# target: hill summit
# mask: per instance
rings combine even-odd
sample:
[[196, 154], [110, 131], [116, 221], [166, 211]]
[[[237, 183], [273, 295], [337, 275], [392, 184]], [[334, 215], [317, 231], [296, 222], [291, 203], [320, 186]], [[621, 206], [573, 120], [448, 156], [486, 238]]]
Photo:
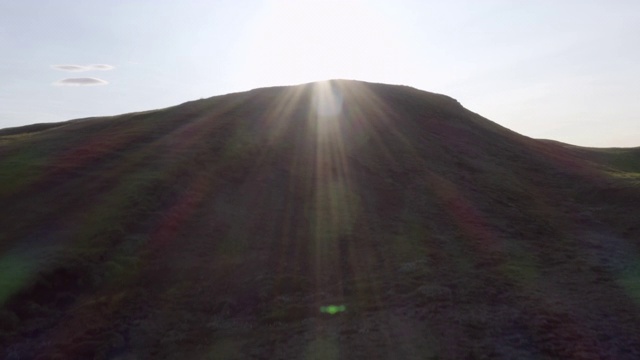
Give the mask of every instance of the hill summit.
[[159, 110], [0, 130], [0, 350], [4, 358], [95, 359], [330, 359], [591, 358], [636, 359], [640, 357], [640, 267], [638, 209], [640, 202], [640, 149], [591, 149], [521, 136], [470, 111], [450, 97], [407, 87], [342, 80], [335, 80], [294, 86], [266, 88], [209, 98]]

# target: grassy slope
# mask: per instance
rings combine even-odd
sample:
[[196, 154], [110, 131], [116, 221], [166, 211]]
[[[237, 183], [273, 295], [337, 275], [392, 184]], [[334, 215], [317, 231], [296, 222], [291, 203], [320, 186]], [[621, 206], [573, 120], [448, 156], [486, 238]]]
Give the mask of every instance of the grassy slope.
[[[462, 108], [454, 99], [409, 88], [338, 81], [334, 85], [345, 97], [340, 122], [317, 122], [313, 110], [314, 86], [262, 89], [203, 100], [160, 111], [70, 122], [61, 126], [0, 134], [0, 229], [0, 340], [7, 356], [54, 358], [121, 358], [135, 353], [140, 358], [435, 358], [491, 357], [636, 358], [640, 355], [640, 296], [637, 240], [640, 233], [635, 221], [640, 195], [637, 182], [637, 149], [591, 150], [524, 138]], [[329, 304], [344, 305], [346, 311], [331, 316], [319, 310]]]

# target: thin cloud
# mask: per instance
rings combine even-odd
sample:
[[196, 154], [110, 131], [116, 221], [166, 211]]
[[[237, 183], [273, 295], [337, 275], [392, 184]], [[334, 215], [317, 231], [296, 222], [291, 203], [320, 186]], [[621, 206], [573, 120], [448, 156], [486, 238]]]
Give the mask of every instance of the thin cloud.
[[86, 71], [90, 70], [85, 66], [79, 65], [52, 65], [51, 67], [57, 70], [73, 72], [79, 72]]
[[58, 65], [52, 65], [51, 67], [56, 70], [72, 72], [82, 72], [96, 70], [102, 71], [106, 71], [114, 69], [115, 67], [111, 65], [107, 64], [95, 64], [87, 65], [65, 64]]
[[106, 64], [93, 64], [86, 66], [91, 70], [95, 70], [106, 71], [114, 69], [114, 66]]
[[57, 81], [52, 85], [61, 86], [88, 86], [107, 85], [108, 83], [107, 81], [97, 78], [84, 77], [86, 78], [68, 78]]

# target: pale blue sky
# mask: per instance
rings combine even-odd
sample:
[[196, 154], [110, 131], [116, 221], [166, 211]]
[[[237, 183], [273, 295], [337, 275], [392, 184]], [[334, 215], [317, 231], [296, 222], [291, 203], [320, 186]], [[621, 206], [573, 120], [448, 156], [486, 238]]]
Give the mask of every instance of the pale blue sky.
[[341, 78], [406, 85], [455, 97], [467, 108], [517, 132], [536, 138], [547, 138], [584, 146], [640, 146], [640, 1], [607, 0], [503, 0], [411, 1], [407, 0], [331, 1], [277, 0], [181, 1], [83, 0], [0, 0], [0, 128], [22, 125], [161, 108], [196, 99], [267, 86], [295, 84], [332, 78]]

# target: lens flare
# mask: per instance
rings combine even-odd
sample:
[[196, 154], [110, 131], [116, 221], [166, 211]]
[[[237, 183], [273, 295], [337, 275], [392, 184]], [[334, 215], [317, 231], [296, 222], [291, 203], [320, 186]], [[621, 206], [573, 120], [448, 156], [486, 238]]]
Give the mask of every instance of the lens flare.
[[322, 313], [326, 313], [332, 315], [334, 315], [340, 312], [342, 312], [346, 311], [346, 306], [344, 305], [327, 305], [329, 306], [324, 306], [320, 307], [320, 312]]
[[343, 101], [343, 97], [340, 89], [329, 82], [320, 82], [316, 84], [316, 88], [314, 92], [314, 107], [316, 111], [316, 115], [320, 119], [339, 116], [342, 111]]

